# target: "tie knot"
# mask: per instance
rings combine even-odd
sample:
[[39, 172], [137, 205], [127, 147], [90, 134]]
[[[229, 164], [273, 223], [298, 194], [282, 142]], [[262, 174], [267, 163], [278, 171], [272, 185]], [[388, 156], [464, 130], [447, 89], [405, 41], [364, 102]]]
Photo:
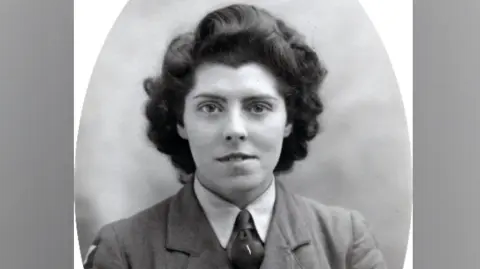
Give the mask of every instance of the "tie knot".
[[245, 229], [249, 229], [252, 228], [252, 217], [249, 211], [245, 209], [238, 213], [235, 223], [235, 226], [236, 228], [241, 230]]
[[234, 269], [258, 269], [263, 261], [264, 253], [264, 249], [263, 244], [254, 228], [252, 216], [247, 210], [242, 210], [238, 215], [236, 219], [234, 232], [227, 251], [228, 256], [232, 264]]

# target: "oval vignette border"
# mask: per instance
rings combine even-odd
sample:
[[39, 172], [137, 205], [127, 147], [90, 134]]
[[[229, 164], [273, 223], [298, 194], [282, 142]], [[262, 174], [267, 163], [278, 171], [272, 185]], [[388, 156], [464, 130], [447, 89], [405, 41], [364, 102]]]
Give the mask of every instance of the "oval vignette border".
[[[91, 75], [100, 52], [108, 34], [129, 0], [119, 0], [111, 2], [104, 0], [83, 0], [74, 2], [74, 104], [74, 155], [76, 151], [77, 138], [83, 104]], [[412, 105], [412, 62], [413, 58], [412, 47], [412, 25], [413, 17], [412, 12], [413, 2], [398, 0], [358, 0], [369, 17], [382, 41], [390, 59], [399, 87], [402, 97], [409, 135], [411, 160], [413, 160], [412, 151]], [[404, 269], [409, 269], [413, 268], [412, 259], [413, 254], [412, 243], [412, 233], [413, 213], [412, 209], [407, 250], [404, 262]], [[77, 235], [75, 212], [74, 207], [74, 269], [83, 269]]]

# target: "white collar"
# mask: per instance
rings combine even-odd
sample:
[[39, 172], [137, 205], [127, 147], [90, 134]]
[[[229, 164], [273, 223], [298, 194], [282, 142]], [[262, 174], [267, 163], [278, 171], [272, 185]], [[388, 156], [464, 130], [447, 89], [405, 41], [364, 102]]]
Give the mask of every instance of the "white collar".
[[[237, 206], [230, 203], [221, 198], [203, 186], [195, 176], [194, 183], [194, 190], [198, 200], [222, 247], [226, 248], [233, 230], [234, 223], [238, 214], [241, 210]], [[276, 194], [275, 191], [275, 178], [266, 191], [254, 201], [246, 207], [252, 216], [256, 228], [261, 240], [265, 242], [273, 212]]]

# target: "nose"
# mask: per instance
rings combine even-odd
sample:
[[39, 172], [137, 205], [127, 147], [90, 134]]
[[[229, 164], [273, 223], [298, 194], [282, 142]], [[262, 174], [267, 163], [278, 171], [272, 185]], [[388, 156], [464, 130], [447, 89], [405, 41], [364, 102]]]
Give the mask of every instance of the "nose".
[[246, 140], [247, 136], [247, 132], [245, 124], [245, 120], [242, 115], [240, 111], [236, 110], [230, 112], [228, 117], [226, 119], [224, 131], [224, 138], [225, 140], [231, 142], [242, 141]]

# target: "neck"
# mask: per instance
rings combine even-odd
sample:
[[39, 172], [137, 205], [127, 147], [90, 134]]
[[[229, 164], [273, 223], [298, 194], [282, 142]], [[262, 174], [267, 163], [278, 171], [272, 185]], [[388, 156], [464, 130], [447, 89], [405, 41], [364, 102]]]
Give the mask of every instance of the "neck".
[[268, 188], [271, 184], [274, 179], [272, 178], [268, 180], [265, 180], [263, 184], [254, 189], [250, 191], [242, 192], [235, 192], [231, 194], [223, 196], [219, 196], [221, 197], [225, 200], [226, 200], [235, 205], [241, 209], [244, 209], [262, 195]]
[[243, 191], [236, 191], [227, 193], [223, 193], [203, 184], [201, 179], [201, 175], [197, 174], [197, 178], [200, 178], [199, 183], [213, 193], [222, 199], [228, 202], [237, 206], [238, 208], [243, 209], [245, 208], [263, 194], [270, 186], [274, 180], [274, 176], [272, 175], [269, 176], [270, 178], [262, 181], [262, 184], [251, 190]]

